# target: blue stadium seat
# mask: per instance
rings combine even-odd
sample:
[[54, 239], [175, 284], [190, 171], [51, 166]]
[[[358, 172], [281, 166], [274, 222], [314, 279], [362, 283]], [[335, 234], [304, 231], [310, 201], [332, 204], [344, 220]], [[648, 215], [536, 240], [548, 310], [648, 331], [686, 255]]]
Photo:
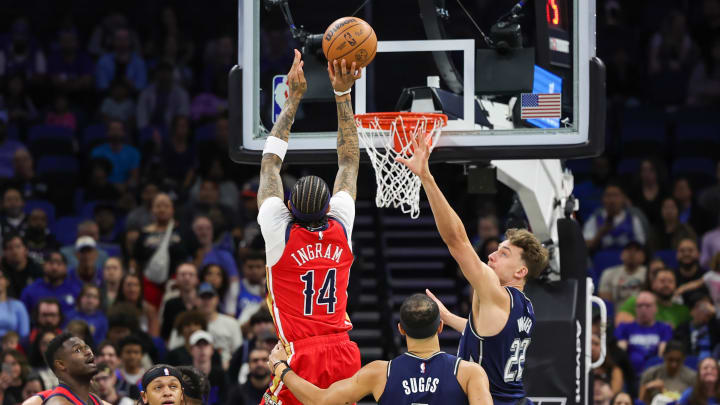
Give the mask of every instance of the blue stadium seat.
[[570, 159], [565, 162], [566, 167], [571, 170], [572, 173], [575, 178], [576, 182], [578, 178], [583, 178], [591, 176], [592, 166], [592, 159]]
[[157, 350], [158, 362], [164, 362], [167, 354], [167, 349], [164, 340], [160, 337], [153, 337], [152, 340]]
[[65, 127], [42, 125], [36, 125], [30, 128], [28, 136], [28, 143], [34, 156], [49, 155], [58, 155], [73, 154], [76, 149], [72, 131]]
[[715, 163], [712, 159], [696, 157], [690, 158], [684, 157], [686, 158], [678, 158], [673, 162], [671, 171], [673, 176], [676, 177], [683, 176], [688, 177], [695, 189], [699, 189], [714, 183], [716, 179]]
[[677, 261], [676, 251], [671, 249], [667, 250], [661, 250], [655, 251], [654, 255], [662, 259], [665, 264], [667, 268], [676, 268], [678, 264]]
[[87, 126], [83, 132], [83, 136], [82, 143], [84, 150], [90, 150], [94, 147], [98, 145], [103, 143], [106, 139], [107, 132], [107, 128], [105, 124], [92, 124]]
[[120, 257], [122, 254], [122, 249], [120, 245], [116, 244], [102, 243], [98, 243], [98, 247], [101, 249], [105, 250], [109, 257], [114, 257], [112, 256]]
[[77, 158], [70, 156], [43, 156], [38, 159], [37, 166], [37, 171], [39, 175], [58, 174], [63, 174], [69, 176], [77, 175], [79, 168], [79, 164]]
[[606, 249], [604, 250], [599, 250], [593, 257], [593, 267], [599, 281], [601, 277], [603, 271], [608, 268], [617, 265], [622, 264], [620, 257], [621, 253], [621, 249]]
[[98, 203], [98, 201], [89, 201], [84, 203], [78, 213], [80, 217], [87, 219], [91, 219], [94, 218], [94, 212], [95, 208]]
[[201, 143], [214, 141], [216, 136], [215, 127], [215, 123], [211, 123], [198, 127], [195, 131], [195, 143]]
[[663, 362], [663, 358], [659, 356], [655, 356], [655, 357], [650, 358], [645, 362], [642, 372], [650, 367], [664, 363]]
[[684, 361], [685, 366], [694, 370], [697, 371], [699, 360], [698, 356], [692, 355], [687, 355], [685, 358], [685, 363]]
[[622, 176], [626, 176], [633, 175], [639, 171], [641, 163], [641, 159], [637, 158], [624, 158], [619, 161], [616, 169], [617, 175]]
[[153, 133], [157, 128], [163, 140], [167, 139], [166, 131], [162, 128], [159, 128], [151, 126], [147, 126], [139, 130], [139, 143], [140, 147], [153, 140]]
[[14, 124], [9, 124], [6, 128], [6, 133], [7, 139], [14, 140], [20, 140], [20, 130], [18, 126]]
[[720, 147], [720, 127], [717, 123], [699, 122], [682, 122], [677, 125], [675, 132], [675, 140], [673, 146], [673, 154], [677, 157], [699, 157], [714, 158], [717, 154]]
[[24, 209], [25, 213], [30, 214], [35, 208], [40, 209], [44, 211], [47, 217], [48, 222], [48, 226], [52, 225], [55, 221], [55, 206], [50, 202], [46, 200], [35, 199], [25, 200], [25, 205]]
[[620, 138], [623, 155], [637, 157], [646, 156], [649, 151], [663, 152], [667, 144], [666, 137], [666, 124], [662, 118], [664, 114], [659, 114], [655, 111], [641, 108], [634, 109], [626, 109], [623, 113], [623, 119], [621, 125], [621, 134]]
[[55, 236], [61, 245], [69, 245], [74, 243], [77, 237], [77, 226], [83, 219], [76, 216], [64, 216], [58, 218], [56, 222], [51, 227], [51, 231]]

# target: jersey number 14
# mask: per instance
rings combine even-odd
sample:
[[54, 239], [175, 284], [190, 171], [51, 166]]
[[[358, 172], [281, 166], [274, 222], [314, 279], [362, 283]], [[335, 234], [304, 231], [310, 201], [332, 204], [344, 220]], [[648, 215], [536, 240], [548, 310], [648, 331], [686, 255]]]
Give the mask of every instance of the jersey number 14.
[[[507, 362], [504, 371], [504, 382], [518, 382], [522, 381], [523, 370], [526, 357], [526, 352], [531, 340], [530, 338], [520, 339], [518, 338], [513, 341], [510, 348], [510, 357]], [[517, 364], [517, 368], [513, 367]]]
[[335, 303], [337, 302], [336, 293], [336, 268], [330, 268], [327, 272], [321, 287], [315, 300], [313, 299], [315, 294], [314, 285], [314, 276], [315, 270], [309, 270], [299, 278], [305, 283], [305, 287], [303, 291], [304, 295], [304, 315], [309, 316], [313, 315], [313, 310], [314, 304], [318, 305], [326, 305], [327, 314], [333, 314], [335, 311]]

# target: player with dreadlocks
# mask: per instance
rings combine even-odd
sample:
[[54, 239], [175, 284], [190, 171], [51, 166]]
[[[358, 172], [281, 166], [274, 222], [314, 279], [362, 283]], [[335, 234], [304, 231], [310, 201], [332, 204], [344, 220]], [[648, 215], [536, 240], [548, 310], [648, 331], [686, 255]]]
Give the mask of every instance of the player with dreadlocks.
[[[292, 123], [300, 101], [307, 88], [300, 53], [295, 49], [295, 59], [287, 77], [289, 95], [282, 112], [267, 139], [263, 153], [258, 194], [258, 220], [266, 245], [268, 301], [280, 341], [288, 355], [288, 362], [299, 376], [322, 388], [326, 388], [336, 381], [350, 377], [361, 368], [360, 354], [356, 344], [349, 340], [348, 331], [353, 327], [346, 312], [349, 271], [354, 258], [350, 242], [355, 212], [356, 187], [359, 162], [358, 136], [351, 104], [350, 88], [361, 75], [354, 62], [351, 66], [345, 60], [328, 62], [328, 73], [336, 96], [338, 123], [337, 147], [339, 168], [335, 181], [332, 196], [327, 184], [317, 176], [304, 176], [293, 186], [290, 201], [284, 202], [280, 170], [285, 153]], [[276, 375], [272, 384], [263, 397], [263, 404], [273, 405], [280, 403], [287, 405], [300, 404]]]

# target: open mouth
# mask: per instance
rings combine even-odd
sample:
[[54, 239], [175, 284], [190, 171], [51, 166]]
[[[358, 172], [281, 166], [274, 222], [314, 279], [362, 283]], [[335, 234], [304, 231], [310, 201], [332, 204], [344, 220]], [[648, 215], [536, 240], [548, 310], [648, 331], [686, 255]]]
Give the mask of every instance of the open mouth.
[[168, 400], [161, 403], [164, 405], [174, 405], [175, 403], [175, 401], [173, 400]]
[[95, 363], [95, 359], [93, 355], [91, 358], [86, 361], [86, 364], [93, 364]]

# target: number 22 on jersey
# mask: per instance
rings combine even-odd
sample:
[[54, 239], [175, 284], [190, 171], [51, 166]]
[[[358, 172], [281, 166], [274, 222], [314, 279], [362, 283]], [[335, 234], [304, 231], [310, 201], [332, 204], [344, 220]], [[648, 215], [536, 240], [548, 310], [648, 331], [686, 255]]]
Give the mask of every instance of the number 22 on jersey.
[[336, 268], [329, 268], [316, 297], [315, 296], [314, 282], [315, 270], [309, 270], [299, 278], [304, 282], [305, 286], [303, 291], [304, 295], [304, 316], [312, 316], [314, 311], [314, 307], [324, 305], [326, 308], [326, 314], [333, 314], [335, 311], [335, 303], [337, 302], [336, 293]]

